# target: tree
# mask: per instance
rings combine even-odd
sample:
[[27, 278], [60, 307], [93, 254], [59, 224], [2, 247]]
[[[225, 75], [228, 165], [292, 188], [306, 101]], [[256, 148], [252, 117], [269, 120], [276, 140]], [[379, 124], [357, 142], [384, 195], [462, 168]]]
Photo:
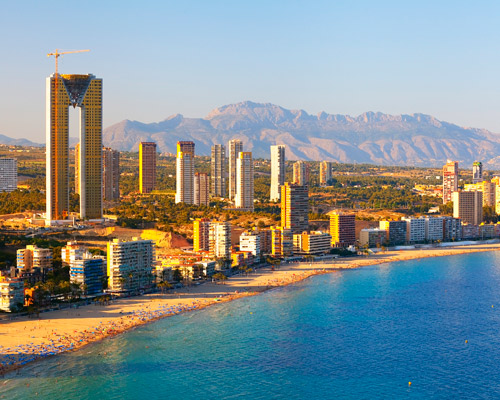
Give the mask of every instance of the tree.
[[227, 276], [220, 272], [217, 273], [213, 275], [213, 279], [217, 281], [222, 281], [223, 283], [227, 280]]
[[173, 279], [174, 281], [179, 282], [183, 279], [181, 271], [177, 268], [175, 268], [173, 272]]

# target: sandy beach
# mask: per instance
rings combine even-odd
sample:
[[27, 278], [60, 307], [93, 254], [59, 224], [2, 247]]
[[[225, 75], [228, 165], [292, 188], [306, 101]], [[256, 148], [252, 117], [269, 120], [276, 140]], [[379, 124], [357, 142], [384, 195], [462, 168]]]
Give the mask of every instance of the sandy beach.
[[8, 371], [39, 359], [79, 348], [89, 343], [118, 334], [131, 328], [157, 319], [202, 308], [210, 305], [260, 293], [265, 290], [294, 283], [313, 275], [332, 272], [341, 269], [355, 268], [396, 261], [488, 251], [500, 250], [500, 244], [484, 244], [478, 245], [409, 250], [392, 251], [363, 257], [346, 258], [326, 263], [294, 263], [283, 265], [273, 271], [269, 268], [260, 269], [246, 276], [240, 275], [232, 277], [223, 284], [209, 283], [169, 291], [165, 294], [153, 294], [117, 300], [106, 306], [92, 305], [43, 313], [37, 318], [24, 317], [9, 321], [0, 321], [0, 375]]

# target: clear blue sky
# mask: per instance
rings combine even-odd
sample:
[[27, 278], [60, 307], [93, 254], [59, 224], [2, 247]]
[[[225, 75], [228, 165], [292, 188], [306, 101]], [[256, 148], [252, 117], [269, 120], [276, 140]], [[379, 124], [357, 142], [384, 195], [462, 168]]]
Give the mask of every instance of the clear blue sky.
[[485, 128], [500, 133], [500, 1], [293, 1], [228, 0], [182, 1], [16, 1], [0, 0], [0, 81], [0, 134], [43, 142], [45, 133], [45, 78], [53, 72], [54, 60], [45, 54], [56, 49], [91, 49], [90, 53], [68, 55], [60, 60], [60, 73], [92, 73], [104, 79], [104, 127], [126, 119], [148, 122], [160, 121], [177, 112], [190, 117], [204, 117], [215, 107], [246, 100], [269, 102], [293, 109], [302, 109], [313, 114], [321, 112], [356, 115], [366, 111], [379, 111], [392, 114], [422, 112], [459, 125]]

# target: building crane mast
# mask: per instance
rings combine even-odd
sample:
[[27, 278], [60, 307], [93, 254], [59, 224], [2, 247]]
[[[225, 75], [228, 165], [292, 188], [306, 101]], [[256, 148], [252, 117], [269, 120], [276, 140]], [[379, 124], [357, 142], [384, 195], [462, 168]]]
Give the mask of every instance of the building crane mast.
[[[51, 130], [53, 125], [55, 139], [54, 144], [55, 148], [54, 151], [57, 156], [58, 154], [58, 136], [57, 134], [59, 122], [58, 119], [58, 96], [59, 98], [58, 87], [59, 76], [58, 73], [58, 58], [63, 55], [77, 53], [85, 52], [89, 52], [89, 49], [60, 52], [56, 48], [55, 52], [49, 53], [48, 52], [47, 57], [54, 56], [55, 60], [54, 91], [54, 116], [53, 123], [51, 120]], [[52, 180], [52, 182], [55, 187], [54, 191], [55, 195], [54, 203], [59, 206], [58, 196], [59, 198], [59, 192], [58, 183], [59, 179]], [[69, 214], [69, 210], [62, 212]], [[57, 215], [59, 215], [60, 210], [57, 210]], [[56, 156], [56, 159], [60, 160], [60, 157]], [[50, 162], [54, 162], [51, 159]], [[53, 171], [52, 167], [50, 171]]]

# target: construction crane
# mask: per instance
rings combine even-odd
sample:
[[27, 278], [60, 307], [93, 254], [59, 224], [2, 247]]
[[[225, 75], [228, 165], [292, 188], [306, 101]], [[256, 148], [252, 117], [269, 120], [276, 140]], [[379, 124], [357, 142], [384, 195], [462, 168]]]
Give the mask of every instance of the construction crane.
[[[60, 52], [57, 48], [54, 53], [47, 53], [47, 57], [54, 56], [55, 60], [54, 90], [54, 110], [53, 123], [54, 135], [56, 138], [54, 141], [54, 146], [55, 154], [58, 154], [58, 127], [59, 123], [58, 118], [58, 99], [59, 95], [58, 90], [58, 83], [59, 79], [58, 72], [58, 58], [63, 55], [77, 53], [85, 52], [89, 52], [89, 49]], [[59, 180], [57, 177], [52, 183], [54, 187], [54, 191], [55, 197], [53, 203], [51, 200], [51, 204], [55, 204], [56, 210], [56, 217], [64, 216], [63, 218], [67, 217], [69, 213], [69, 210], [63, 210], [59, 210]], [[49, 191], [53, 189], [48, 188]], [[59, 214], [62, 211], [61, 215]], [[51, 213], [52, 216], [52, 210]]]
[[58, 58], [63, 55], [68, 54], [85, 52], [89, 52], [90, 51], [89, 49], [81, 50], [69, 51], [63, 52], [59, 52], [57, 48], [54, 53], [47, 53], [47, 57], [54, 56], [55, 58], [55, 73], [57, 78], [58, 70]]

